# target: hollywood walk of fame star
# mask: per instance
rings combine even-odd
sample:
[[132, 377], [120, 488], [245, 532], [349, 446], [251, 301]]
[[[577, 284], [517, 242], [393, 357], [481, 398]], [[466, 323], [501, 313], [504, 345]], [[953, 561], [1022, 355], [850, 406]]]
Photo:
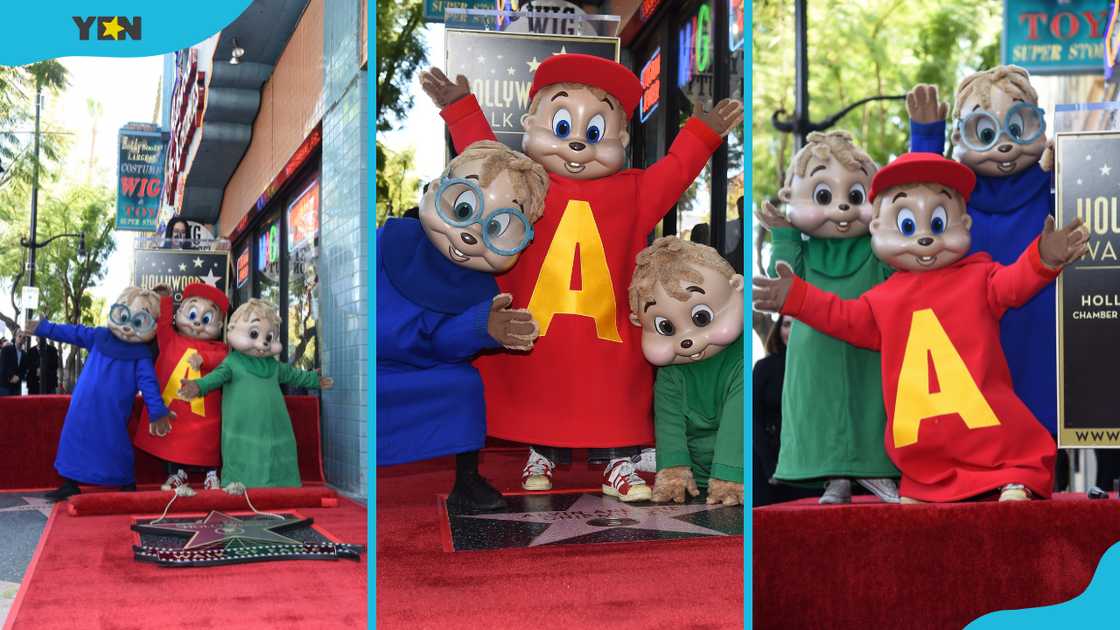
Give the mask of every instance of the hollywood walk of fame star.
[[155, 524], [137, 523], [132, 526], [134, 530], [143, 533], [158, 535], [190, 536], [190, 540], [182, 548], [188, 550], [214, 546], [235, 542], [255, 544], [270, 543], [292, 545], [300, 545], [300, 541], [282, 535], [272, 530], [282, 527], [286, 528], [311, 523], [310, 519], [300, 518], [292, 518], [261, 520], [243, 520], [212, 510], [202, 521]]
[[1099, 169], [1102, 176], [1106, 176], [1110, 175], [1111, 167], [1107, 164], [1105, 164]]
[[498, 514], [464, 515], [463, 518], [549, 524], [548, 528], [534, 538], [527, 546], [538, 546], [567, 540], [602, 531], [606, 527], [641, 529], [690, 534], [701, 536], [727, 536], [725, 533], [680, 520], [675, 517], [725, 507], [721, 505], [694, 504], [672, 505], [656, 504], [641, 506], [630, 505], [606, 497], [583, 494], [566, 511], [520, 512]]
[[32, 497], [22, 496], [21, 498], [26, 504], [0, 508], [0, 513], [9, 512], [38, 511], [45, 516], [49, 517], [55, 503], [40, 497]]
[[207, 274], [207, 275], [200, 278], [203, 282], [209, 285], [216, 287], [218, 281], [221, 280], [221, 276], [215, 276], [211, 269]]
[[199, 268], [201, 268], [203, 264], [203, 260], [201, 258], [197, 257], [193, 260], [194, 267]]
[[526, 62], [528, 66], [531, 73], [536, 71], [541, 62], [540, 63], [537, 59], [535, 55], [532, 59]]

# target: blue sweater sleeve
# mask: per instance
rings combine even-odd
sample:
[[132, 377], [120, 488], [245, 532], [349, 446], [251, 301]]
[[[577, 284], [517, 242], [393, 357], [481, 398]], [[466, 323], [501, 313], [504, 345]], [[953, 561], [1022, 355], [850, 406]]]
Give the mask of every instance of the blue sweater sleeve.
[[92, 348], [96, 340], [97, 328], [88, 327], [83, 325], [55, 324], [45, 320], [41, 320], [34, 334], [53, 340], [78, 346], [87, 349]]
[[435, 323], [430, 332], [431, 351], [437, 359], [450, 362], [456, 362], [468, 360], [482, 350], [500, 347], [499, 343], [488, 334], [487, 325], [492, 301], [488, 300], [471, 307], [459, 315], [445, 317]]
[[945, 138], [946, 124], [944, 120], [931, 123], [918, 123], [910, 120], [911, 137], [910, 146], [911, 152], [925, 152], [943, 154], [945, 149]]
[[170, 412], [165, 405], [162, 398], [153, 364], [151, 359], [138, 359], [136, 363], [136, 378], [144, 403], [148, 410], [150, 421], [153, 422], [168, 416]]

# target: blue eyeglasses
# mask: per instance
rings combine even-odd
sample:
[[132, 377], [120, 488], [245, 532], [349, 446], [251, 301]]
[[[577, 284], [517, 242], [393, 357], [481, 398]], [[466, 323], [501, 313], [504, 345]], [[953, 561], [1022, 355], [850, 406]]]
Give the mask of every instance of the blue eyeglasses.
[[127, 305], [117, 303], [110, 308], [109, 317], [110, 321], [118, 326], [130, 325], [135, 331], [142, 334], [149, 332], [155, 328], [156, 324], [155, 320], [152, 315], [144, 311], [139, 311], [133, 314]]
[[1037, 140], [1045, 131], [1044, 110], [1032, 104], [1021, 102], [1010, 108], [1001, 124], [997, 117], [989, 111], [975, 110], [957, 121], [957, 128], [963, 144], [970, 150], [982, 152], [992, 149], [998, 142], [1001, 135], [1007, 135], [1013, 143], [1023, 145], [1030, 144]]
[[510, 207], [498, 209], [484, 215], [484, 196], [477, 182], [467, 179], [449, 177], [445, 174], [441, 177], [436, 199], [436, 209], [441, 219], [453, 227], [464, 228], [480, 223], [483, 243], [490, 250], [502, 256], [513, 256], [524, 250], [532, 239], [534, 235], [531, 223], [519, 209]]

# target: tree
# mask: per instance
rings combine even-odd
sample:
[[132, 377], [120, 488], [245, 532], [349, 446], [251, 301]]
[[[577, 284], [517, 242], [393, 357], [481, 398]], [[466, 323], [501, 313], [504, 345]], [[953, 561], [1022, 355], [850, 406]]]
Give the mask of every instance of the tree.
[[377, 53], [377, 131], [385, 131], [393, 128], [413, 106], [414, 98], [408, 89], [416, 71], [427, 62], [427, 49], [425, 45], [425, 29], [423, 19], [423, 2], [419, 0], [404, 0], [397, 2], [377, 2]]
[[377, 226], [383, 224], [386, 219], [393, 216], [400, 216], [409, 208], [417, 203], [417, 195], [420, 183], [418, 178], [412, 174], [415, 150], [410, 147], [397, 152], [383, 147], [384, 160], [378, 164], [377, 217]]
[[[68, 86], [68, 74], [64, 66], [54, 59], [18, 67], [0, 66], [0, 122], [0, 165], [5, 169], [0, 175], [0, 187], [6, 186], [13, 181], [20, 180], [30, 183], [32, 176], [34, 137], [34, 120], [36, 85], [40, 84], [48, 97], [59, 93]], [[65, 135], [52, 133], [48, 124], [42, 124], [43, 130], [40, 139], [40, 176], [43, 176], [44, 164], [49, 165], [57, 162], [65, 148]]]

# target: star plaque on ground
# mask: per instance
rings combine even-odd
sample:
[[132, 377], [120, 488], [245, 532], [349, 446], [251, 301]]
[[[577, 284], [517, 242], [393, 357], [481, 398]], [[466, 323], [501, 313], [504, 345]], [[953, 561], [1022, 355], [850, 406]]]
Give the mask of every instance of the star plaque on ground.
[[456, 551], [538, 546], [556, 544], [589, 544], [613, 542], [629, 542], [737, 535], [742, 534], [743, 508], [739, 506], [706, 505], [702, 496], [683, 504], [624, 503], [613, 498], [589, 494], [541, 494], [505, 497], [510, 506], [506, 512], [486, 514], [463, 514], [449, 513], [450, 547]]
[[363, 545], [338, 544], [312, 527], [312, 519], [291, 515], [283, 515], [279, 518], [262, 515], [237, 517], [212, 510], [204, 519], [177, 518], [162, 520], [158, 523], [138, 521], [131, 528], [140, 534], [140, 544], [133, 546], [135, 559], [167, 566], [204, 566], [287, 559], [299, 560], [347, 558], [357, 560], [365, 549]]

